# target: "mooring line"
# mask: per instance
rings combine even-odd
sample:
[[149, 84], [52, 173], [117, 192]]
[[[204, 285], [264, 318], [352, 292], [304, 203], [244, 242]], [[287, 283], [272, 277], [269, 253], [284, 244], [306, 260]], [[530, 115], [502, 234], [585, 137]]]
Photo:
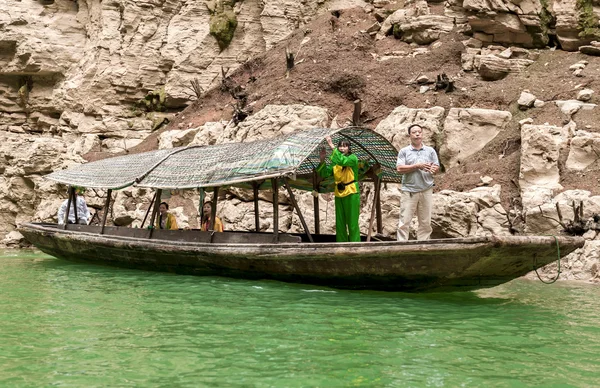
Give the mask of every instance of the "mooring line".
[[557, 259], [558, 269], [557, 273], [556, 278], [550, 281], [546, 281], [541, 278], [538, 272], [536, 267], [537, 265], [537, 255], [534, 255], [534, 265], [533, 263], [534, 270], [538, 278], [542, 283], [547, 284], [551, 284], [555, 283], [558, 279], [560, 275], [561, 271], [561, 265], [560, 249], [558, 240], [556, 236], [554, 235], [546, 235], [549, 236], [554, 237], [556, 243], [557, 251]]

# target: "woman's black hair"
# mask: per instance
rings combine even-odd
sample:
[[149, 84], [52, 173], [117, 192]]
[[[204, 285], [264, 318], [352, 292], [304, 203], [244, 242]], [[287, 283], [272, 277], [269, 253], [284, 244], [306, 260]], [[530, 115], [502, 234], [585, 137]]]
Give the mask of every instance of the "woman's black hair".
[[160, 206], [161, 205], [165, 205], [166, 208], [168, 211], [169, 207], [168, 203], [164, 202], [162, 202], [158, 205]]
[[345, 139], [340, 139], [338, 142], [337, 146], [338, 150], [340, 146], [347, 146], [348, 148], [348, 155], [352, 153], [351, 148], [351, 143], [349, 140]]

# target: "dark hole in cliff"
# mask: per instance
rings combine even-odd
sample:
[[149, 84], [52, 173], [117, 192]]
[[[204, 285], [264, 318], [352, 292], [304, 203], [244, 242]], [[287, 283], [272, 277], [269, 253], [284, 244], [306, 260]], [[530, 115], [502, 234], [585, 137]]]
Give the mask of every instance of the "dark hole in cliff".
[[342, 12], [339, 10], [333, 10], [335, 11], [331, 11], [331, 13], [334, 17], [338, 18], [340, 17]]
[[549, 34], [548, 37], [549, 38], [548, 45], [550, 47], [554, 47], [557, 49], [561, 49], [561, 46], [559, 41], [556, 35], [553, 35]]
[[366, 84], [365, 79], [361, 76], [352, 74], [344, 73], [333, 77], [331, 80], [325, 82], [324, 90], [338, 94], [349, 100], [353, 101], [359, 98]]
[[35, 187], [35, 183], [30, 179], [26, 177], [22, 177], [23, 181], [29, 189], [33, 190]]
[[0, 41], [0, 62], [5, 61], [10, 62], [16, 53], [16, 41]]
[[43, 5], [51, 5], [55, 3], [55, 1], [53, 0], [39, 0], [39, 2]]

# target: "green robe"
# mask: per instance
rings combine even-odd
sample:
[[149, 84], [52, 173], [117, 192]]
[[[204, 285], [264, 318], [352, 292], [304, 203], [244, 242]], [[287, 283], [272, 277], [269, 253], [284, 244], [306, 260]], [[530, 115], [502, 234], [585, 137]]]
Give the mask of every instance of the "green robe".
[[336, 241], [341, 242], [360, 242], [359, 214], [360, 212], [360, 197], [358, 181], [358, 167], [359, 163], [356, 155], [352, 154], [345, 156], [337, 148], [332, 152], [331, 159], [331, 165], [327, 165], [322, 162], [317, 168], [318, 173], [322, 178], [327, 178], [333, 175], [336, 186], [341, 182], [346, 183], [354, 182], [346, 186], [345, 190], [340, 192], [336, 187], [335, 192], [336, 230]]

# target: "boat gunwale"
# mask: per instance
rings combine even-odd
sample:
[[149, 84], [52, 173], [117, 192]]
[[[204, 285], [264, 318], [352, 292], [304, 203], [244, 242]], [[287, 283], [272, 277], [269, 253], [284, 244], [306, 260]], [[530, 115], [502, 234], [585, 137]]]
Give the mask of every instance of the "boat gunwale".
[[537, 245], [555, 244], [557, 240], [559, 245], [582, 247], [585, 241], [582, 237], [562, 236], [486, 236], [423, 240], [395, 241], [345, 242], [338, 242], [310, 243], [306, 242], [290, 243], [225, 243], [197, 242], [161, 239], [157, 238], [143, 238], [94, 233], [82, 231], [66, 230], [33, 223], [24, 223], [18, 229], [28, 228], [38, 232], [52, 233], [67, 236], [83, 236], [93, 239], [108, 242], [112, 241], [116, 242], [135, 243], [143, 245], [148, 244], [154, 246], [158, 245], [163, 247], [176, 248], [239, 248], [282, 249], [294, 249], [298, 251], [307, 251], [319, 248], [328, 248], [334, 250], [342, 248], [352, 248], [352, 252], [359, 248], [377, 247], [406, 248], [397, 251], [413, 250], [417, 249], [428, 250], [433, 247], [443, 250], [471, 247], [480, 247], [484, 245], [499, 245], [503, 246], [520, 245], [526, 243]]

